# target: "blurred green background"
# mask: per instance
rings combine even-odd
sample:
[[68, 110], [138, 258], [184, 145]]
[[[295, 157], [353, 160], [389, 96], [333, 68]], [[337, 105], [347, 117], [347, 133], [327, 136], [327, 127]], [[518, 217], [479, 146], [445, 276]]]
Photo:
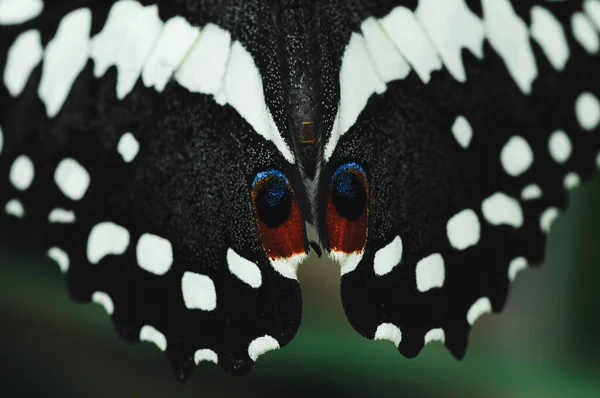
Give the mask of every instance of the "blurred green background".
[[186, 385], [175, 381], [165, 356], [151, 344], [130, 346], [119, 340], [101, 306], [76, 304], [70, 300], [58, 267], [40, 254], [32, 253], [21, 239], [15, 239], [10, 231], [0, 231], [0, 397], [235, 397], [272, 396], [301, 397], [313, 395], [407, 397], [600, 397], [600, 288], [600, 179], [571, 193], [571, 207], [554, 225], [548, 245], [545, 267], [527, 270], [520, 274], [513, 287], [504, 314], [480, 318], [472, 334], [466, 358], [459, 363], [439, 344], [428, 345], [417, 359], [404, 359], [389, 342], [370, 342], [354, 332], [345, 319], [339, 296], [339, 267], [330, 261], [313, 258], [299, 270], [304, 296], [304, 320], [296, 338], [286, 348], [263, 355], [247, 377], [231, 377], [212, 364], [201, 364]]

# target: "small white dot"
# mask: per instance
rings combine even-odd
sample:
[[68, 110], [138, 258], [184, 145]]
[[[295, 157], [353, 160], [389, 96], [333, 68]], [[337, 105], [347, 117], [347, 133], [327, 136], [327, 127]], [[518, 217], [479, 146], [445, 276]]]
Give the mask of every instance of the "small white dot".
[[264, 335], [253, 340], [249, 345], [248, 350], [248, 354], [250, 358], [255, 362], [258, 358], [258, 357], [269, 351], [275, 350], [280, 348], [279, 342], [273, 337], [268, 335]]
[[519, 136], [512, 136], [502, 149], [500, 157], [504, 169], [509, 175], [517, 177], [527, 171], [533, 162], [533, 153], [530, 146], [525, 139]]
[[256, 264], [237, 254], [233, 249], [229, 248], [227, 252], [227, 261], [230, 272], [243, 282], [256, 289], [262, 285], [262, 275], [260, 269]]
[[373, 340], [386, 340], [392, 342], [397, 348], [402, 340], [402, 334], [400, 329], [396, 325], [389, 323], [383, 323], [378, 326], [374, 336]]
[[509, 279], [511, 282], [514, 281], [518, 273], [527, 268], [528, 264], [527, 260], [523, 257], [520, 257], [513, 259], [509, 265], [508, 274]]
[[139, 338], [141, 342], [145, 341], [154, 343], [160, 350], [164, 352], [167, 347], [167, 342], [166, 338], [163, 333], [159, 331], [152, 326], [146, 325], [141, 328]]
[[139, 151], [139, 143], [133, 135], [132, 133], [128, 132], [123, 134], [119, 141], [117, 148], [118, 151], [121, 155], [123, 159], [126, 163], [130, 163], [137, 155]]
[[103, 222], [94, 226], [90, 233], [87, 244], [87, 255], [88, 261], [92, 264], [98, 264], [106, 255], [120, 255], [124, 253], [129, 245], [130, 236], [128, 230], [123, 227], [111, 222]]
[[566, 162], [570, 158], [572, 151], [572, 146], [571, 142], [569, 138], [565, 132], [560, 130], [554, 132], [550, 137], [548, 144], [549, 151], [552, 157], [557, 163], [562, 164]]
[[217, 305], [217, 297], [214, 283], [211, 278], [205, 275], [189, 272], [185, 272], [182, 278], [181, 284], [182, 294], [186, 308], [191, 309], [199, 309], [205, 311], [211, 311], [215, 309]]
[[401, 262], [403, 249], [402, 239], [397, 235], [390, 243], [376, 252], [374, 258], [374, 270], [376, 275], [381, 276], [388, 273]]
[[108, 294], [104, 292], [98, 291], [97, 291], [92, 294], [92, 301], [97, 304], [103, 307], [107, 313], [108, 315], [112, 315], [114, 311], [114, 305], [112, 300]]
[[548, 233], [550, 230], [552, 225], [556, 219], [559, 215], [559, 210], [556, 208], [552, 207], [545, 210], [542, 214], [540, 218], [540, 227], [543, 232]]
[[155, 235], [146, 233], [140, 237], [136, 249], [137, 262], [140, 267], [145, 270], [156, 275], [163, 275], [169, 271], [173, 262], [173, 256], [172, 245], [168, 240]]
[[50, 213], [48, 219], [48, 223], [57, 223], [62, 224], [73, 223], [77, 220], [74, 212], [60, 208], [54, 208]]
[[569, 172], [565, 177], [563, 183], [563, 185], [566, 190], [570, 190], [576, 188], [581, 185], [581, 180], [578, 174], [577, 174], [573, 172]]
[[533, 200], [541, 198], [543, 194], [541, 188], [536, 184], [529, 184], [531, 185], [527, 185], [522, 191], [521, 194], [521, 198], [524, 200]]
[[425, 292], [433, 288], [439, 288], [443, 287], [445, 276], [445, 266], [443, 257], [438, 253], [436, 253], [424, 258], [417, 263], [416, 268], [416, 281], [417, 287], [420, 292]]
[[455, 121], [452, 127], [452, 131], [454, 136], [457, 141], [462, 147], [466, 149], [469, 145], [471, 141], [473, 132], [470, 124], [467, 119], [463, 116], [458, 116]]
[[30, 158], [24, 155], [21, 155], [14, 161], [11, 167], [9, 174], [9, 178], [13, 186], [17, 189], [21, 191], [27, 190], [31, 185], [33, 181], [35, 173], [34, 167], [33, 163]]
[[435, 328], [437, 329], [432, 329], [426, 333], [425, 337], [424, 338], [425, 345], [429, 344], [431, 342], [437, 341], [442, 343], [442, 345], [445, 341], [445, 333], [443, 329], [441, 328]]
[[453, 247], [459, 250], [463, 250], [478, 243], [480, 238], [480, 225], [478, 217], [472, 209], [465, 209], [454, 216], [447, 222], [447, 234], [449, 241]]
[[578, 122], [582, 128], [587, 131], [590, 131], [596, 128], [600, 123], [600, 104], [596, 96], [589, 92], [584, 92], [576, 99], [575, 110]]
[[25, 211], [22, 204], [19, 200], [15, 199], [10, 199], [6, 204], [4, 210], [6, 214], [11, 215], [18, 218], [23, 218], [25, 214]]
[[52, 247], [54, 248], [49, 249], [46, 255], [57, 263], [62, 273], [68, 272], [70, 264], [70, 260], [68, 254], [61, 249], [57, 247]]
[[75, 160], [71, 158], [66, 158], [60, 162], [55, 171], [54, 178], [55, 182], [65, 196], [76, 201], [82, 199], [88, 189], [90, 181], [90, 177], [87, 171]]
[[467, 315], [467, 320], [472, 327], [478, 318], [487, 313], [491, 313], [492, 308], [490, 300], [486, 297], [480, 297], [469, 309]]
[[194, 361], [197, 366], [200, 362], [211, 362], [217, 364], [218, 364], [218, 355], [213, 351], [209, 349], [200, 349], [195, 352], [194, 357]]
[[486, 220], [493, 225], [501, 225], [505, 224], [517, 228], [521, 227], [523, 224], [523, 213], [519, 202], [503, 193], [497, 192], [484, 200], [482, 204], [482, 212]]
[[591, 54], [596, 54], [600, 49], [600, 41], [594, 27], [587, 17], [581, 12], [577, 12], [572, 15], [571, 21], [571, 25], [574, 37], [587, 52]]

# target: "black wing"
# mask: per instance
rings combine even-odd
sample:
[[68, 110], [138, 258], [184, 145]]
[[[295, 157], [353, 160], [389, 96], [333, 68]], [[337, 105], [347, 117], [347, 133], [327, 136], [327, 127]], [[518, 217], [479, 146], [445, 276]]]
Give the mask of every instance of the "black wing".
[[[185, 379], [199, 360], [211, 360], [233, 374], [247, 372], [260, 354], [288, 343], [297, 331], [301, 315], [301, 297], [294, 270], [306, 250], [304, 227], [296, 202], [305, 203], [301, 193], [295, 199], [293, 187], [298, 189], [299, 175], [287, 140], [280, 134], [276, 88], [262, 90], [262, 75], [266, 76], [266, 86], [279, 75], [268, 53], [258, 53], [257, 46], [271, 40], [269, 28], [255, 23], [265, 10], [259, 2], [204, 2], [154, 1], [47, 1], [39, 11], [3, 8], [0, 42], [0, 181], [1, 223], [9, 229], [17, 219], [28, 225], [49, 256], [57, 261], [68, 280], [70, 292], [76, 300], [100, 302], [111, 316], [120, 335], [130, 342], [151, 341], [167, 354], [179, 379]], [[295, 234], [282, 250], [295, 250], [292, 261], [277, 253], [277, 242], [267, 241], [260, 216], [262, 188], [255, 186], [258, 174], [276, 169], [275, 184], [295, 212]]]
[[[341, 291], [345, 311], [353, 327], [366, 338], [392, 340], [404, 356], [415, 357], [427, 342], [440, 339], [459, 358], [464, 355], [470, 328], [482, 313], [502, 310], [511, 281], [520, 270], [543, 261], [546, 238], [553, 220], [567, 205], [567, 190], [592, 177], [600, 163], [600, 76], [600, 36], [600, 2], [594, 0], [561, 2], [486, 0], [465, 2], [442, 1], [364, 2], [347, 16], [347, 45], [340, 60], [340, 92], [338, 113], [325, 140], [320, 189], [320, 224], [332, 256], [342, 261]], [[357, 230], [363, 239], [347, 236]]]

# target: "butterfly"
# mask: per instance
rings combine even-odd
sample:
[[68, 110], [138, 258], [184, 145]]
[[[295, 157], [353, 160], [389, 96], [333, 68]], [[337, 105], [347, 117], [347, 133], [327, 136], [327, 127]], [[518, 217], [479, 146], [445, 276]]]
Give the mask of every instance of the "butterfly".
[[121, 337], [129, 342], [150, 341], [167, 354], [177, 378], [186, 379], [199, 361], [212, 361], [234, 375], [248, 372], [260, 355], [288, 344], [300, 326], [302, 301], [296, 270], [312, 251], [324, 251], [341, 265], [341, 299], [349, 321], [356, 331], [368, 339], [392, 341], [402, 355], [414, 358], [429, 341], [442, 341], [457, 359], [464, 356], [470, 329], [481, 315], [502, 310], [511, 283], [520, 271], [543, 261], [546, 238], [555, 219], [567, 205], [567, 191], [594, 176], [600, 164], [600, 58], [600, 1], [418, 0], [201, 0], [0, 0], [0, 221], [5, 229], [19, 223], [31, 229], [31, 236], [64, 273], [73, 299], [103, 305]]

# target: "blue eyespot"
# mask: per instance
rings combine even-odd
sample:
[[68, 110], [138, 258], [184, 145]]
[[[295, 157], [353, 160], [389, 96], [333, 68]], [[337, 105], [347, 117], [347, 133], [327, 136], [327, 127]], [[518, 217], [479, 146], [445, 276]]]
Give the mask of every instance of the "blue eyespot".
[[354, 162], [350, 162], [340, 166], [332, 176], [332, 183], [331, 198], [340, 216], [350, 220], [357, 220], [363, 213], [366, 206], [368, 191], [368, 186], [365, 172], [361, 166]]
[[269, 171], [259, 172], [255, 178], [252, 185], [252, 194], [254, 203], [260, 220], [271, 228], [275, 228], [283, 223], [288, 219], [291, 209], [292, 195], [289, 181], [283, 173], [277, 170], [267, 170]]

